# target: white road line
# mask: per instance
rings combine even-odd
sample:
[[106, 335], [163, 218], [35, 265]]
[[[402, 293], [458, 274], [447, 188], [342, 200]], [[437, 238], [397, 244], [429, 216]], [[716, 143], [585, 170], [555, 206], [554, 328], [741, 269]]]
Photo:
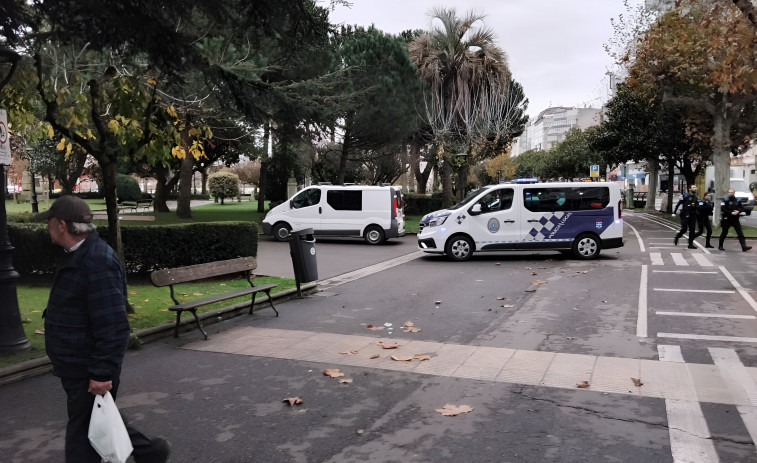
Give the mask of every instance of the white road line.
[[640, 247], [640, 251], [643, 253], [646, 252], [642, 239], [639, 233], [635, 227], [624, 221], [625, 225], [629, 226], [636, 236], [638, 243]]
[[752, 439], [753, 443], [757, 443], [757, 407], [741, 406], [737, 406], [737, 410], [738, 410], [747, 429]]
[[675, 265], [680, 266], [687, 266], [689, 265], [687, 261], [686, 261], [681, 253], [671, 253], [671, 257], [672, 257], [675, 264]]
[[[700, 406], [699, 402], [669, 399], [665, 400], [672, 458], [675, 463], [715, 463], [720, 461], [711, 438], [710, 432]], [[658, 345], [658, 352], [661, 361], [685, 363], [678, 345]]]
[[401, 256], [357, 270], [326, 279], [318, 281], [318, 288], [321, 291], [359, 279], [364, 277], [411, 261], [425, 255], [424, 251], [416, 251], [409, 254]]
[[680, 227], [676, 227], [672, 226], [669, 222], [658, 219], [654, 219], [647, 216], [641, 215], [638, 216], [643, 219], [676, 231], [680, 229]]
[[668, 345], [658, 344], [658, 353], [660, 361], [681, 363], [685, 363], [682, 354], [680, 346], [676, 345]]
[[[696, 253], [693, 253], [692, 256], [697, 262], [700, 266], [705, 267], [712, 267], [714, 266], [704, 255]], [[708, 250], [704, 250], [709, 254]]]
[[637, 331], [636, 333], [637, 337], [646, 338], [648, 335], [648, 324], [647, 320], [648, 316], [647, 292], [648, 286], [648, 265], [642, 265], [639, 292], [639, 297], [637, 319]]
[[708, 290], [690, 289], [668, 288], [653, 288], [654, 291], [665, 292], [685, 292], [702, 293], [725, 294], [731, 294], [736, 292], [732, 290]]
[[745, 394], [749, 402], [753, 406], [757, 406], [757, 385], [748, 372], [737, 354], [735, 350], [726, 348], [707, 348], [711, 356], [721, 375], [731, 391], [734, 397]]
[[662, 258], [662, 254], [660, 253], [654, 253], [650, 252], [650, 257], [652, 265], [664, 265]]
[[649, 249], [676, 249], [676, 247], [672, 245], [670, 246], [660, 245], [657, 245], [653, 246], [649, 246]]
[[745, 290], [726, 269], [724, 266], [718, 266], [721, 271], [736, 289], [751, 307], [757, 312], [757, 303], [751, 296], [748, 291]]
[[691, 274], [716, 274], [719, 272], [711, 271], [701, 271], [679, 270], [654, 270], [651, 272], [656, 273], [670, 273]]
[[674, 316], [694, 317], [713, 318], [740, 319], [757, 319], [757, 317], [749, 315], [735, 315], [713, 314], [682, 312], [655, 311], [655, 315]]
[[734, 342], [753, 343], [757, 343], [757, 338], [743, 337], [720, 336], [708, 335], [680, 334], [678, 333], [657, 333], [657, 337], [662, 338], [685, 339], [698, 340], [715, 341]]

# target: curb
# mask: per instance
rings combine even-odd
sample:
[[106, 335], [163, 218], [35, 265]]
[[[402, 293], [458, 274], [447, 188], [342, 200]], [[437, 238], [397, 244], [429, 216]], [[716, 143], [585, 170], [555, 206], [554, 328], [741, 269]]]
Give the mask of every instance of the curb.
[[[53, 369], [48, 356], [39, 357], [0, 369], [0, 386], [47, 373]], [[211, 325], [249, 313], [249, 303], [243, 302], [197, 315], [203, 323], [203, 327]], [[138, 338], [141, 344], [172, 336], [175, 322], [168, 322], [163, 324], [139, 330], [131, 334], [129, 348], [134, 337]], [[271, 299], [278, 302], [283, 302], [297, 297], [297, 290], [293, 288], [272, 295]], [[194, 318], [184, 317], [180, 323], [180, 333], [196, 331], [197, 327]], [[301, 293], [310, 294], [317, 291], [317, 281], [301, 285]], [[260, 304], [268, 303], [268, 297], [264, 295], [256, 299], [255, 308], [261, 309], [270, 308], [270, 304], [261, 308]]]

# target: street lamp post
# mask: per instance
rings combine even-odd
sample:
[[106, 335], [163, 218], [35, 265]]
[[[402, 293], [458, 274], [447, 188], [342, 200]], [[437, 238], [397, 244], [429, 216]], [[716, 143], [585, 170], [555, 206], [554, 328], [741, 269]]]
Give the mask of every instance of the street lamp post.
[[[19, 275], [13, 267], [12, 262], [13, 247], [10, 242], [7, 230], [7, 217], [5, 205], [5, 191], [3, 191], [3, 199], [0, 203], [0, 353], [13, 353], [29, 349], [31, 346], [24, 332], [19, 311], [17, 292], [17, 282]], [[0, 164], [0, 182], [4, 187], [6, 183], [4, 165]]]

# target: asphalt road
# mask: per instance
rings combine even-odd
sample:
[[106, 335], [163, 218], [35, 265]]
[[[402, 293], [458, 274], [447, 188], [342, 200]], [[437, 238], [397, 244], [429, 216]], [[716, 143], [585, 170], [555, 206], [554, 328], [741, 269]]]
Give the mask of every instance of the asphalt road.
[[[195, 329], [127, 353], [118, 404], [133, 423], [148, 433], [164, 435], [174, 444], [173, 462], [411, 462], [756, 462], [757, 353], [756, 320], [757, 259], [728, 240], [725, 252], [672, 246], [672, 227], [644, 214], [626, 213], [626, 245], [590, 262], [569, 259], [558, 253], [506, 253], [476, 256], [469, 262], [455, 263], [434, 255], [417, 256], [413, 235], [382, 246], [370, 246], [358, 240], [317, 240], [321, 293], [279, 304], [280, 318], [265, 310], [210, 326], [211, 341], [200, 341]], [[1, 387], [0, 460], [11, 462], [56, 462], [61, 460], [66, 401], [56, 378], [46, 375]], [[442, 346], [428, 362], [412, 361], [412, 371], [388, 360], [372, 368], [361, 363], [360, 354], [338, 354], [367, 340]], [[292, 275], [288, 244], [261, 240], [258, 261], [261, 274]], [[629, 362], [642, 362], [641, 380], [648, 384], [635, 387], [627, 377], [619, 386], [600, 375]], [[453, 356], [462, 351], [491, 354], [494, 362], [477, 364], [478, 374], [460, 373]], [[551, 360], [533, 380], [524, 379], [539, 366], [522, 364], [510, 380], [502, 377], [519, 353]], [[280, 335], [332, 341], [275, 344], [261, 339], [259, 330], [270, 330]], [[434, 411], [447, 404], [471, 406], [473, 411], [448, 418]], [[688, 390], [675, 391], [678, 378], [663, 378], [667, 361], [671, 371], [686, 371]], [[322, 374], [325, 368], [338, 368], [353, 382], [343, 384]], [[291, 408], [280, 401], [298, 395], [305, 403]], [[410, 320], [421, 332], [400, 330]], [[656, 373], [644, 374], [644, 365], [656, 367]], [[592, 384], [586, 388], [576, 388], [583, 378]], [[379, 331], [365, 329], [367, 325], [385, 328]]]

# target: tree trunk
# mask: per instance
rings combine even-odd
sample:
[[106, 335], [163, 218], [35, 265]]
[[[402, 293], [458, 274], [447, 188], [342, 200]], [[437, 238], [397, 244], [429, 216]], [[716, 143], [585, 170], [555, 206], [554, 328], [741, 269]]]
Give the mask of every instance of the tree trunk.
[[446, 155], [443, 161], [441, 171], [441, 179], [443, 195], [443, 207], [447, 208], [453, 205], [453, 194], [451, 181], [452, 179], [452, 167], [450, 162]]
[[206, 195], [208, 194], [207, 189], [207, 183], [208, 177], [207, 170], [203, 170], [202, 172], [201, 170], [201, 193], [202, 195]]
[[339, 169], [337, 179], [337, 185], [344, 185], [344, 179], [346, 171], [348, 156], [350, 148], [351, 148], [349, 122], [345, 123], [345, 131], [343, 139], [342, 148], [340, 159]]
[[121, 236], [116, 189], [116, 162], [110, 162], [106, 163], [99, 160], [103, 173], [104, 196], [106, 201], [106, 207], [108, 218], [108, 242], [117, 254], [122, 263], [125, 262]]
[[716, 112], [713, 116], [713, 135], [711, 145], [713, 154], [712, 161], [714, 166], [715, 190], [713, 201], [715, 205], [713, 212], [713, 219], [715, 226], [720, 224], [721, 213], [719, 205], [721, 200], [725, 197], [730, 186], [730, 163], [729, 134], [731, 127], [731, 122], [726, 118], [722, 112]]
[[261, 158], [261, 162], [259, 178], [259, 187], [257, 211], [259, 213], [265, 213], [265, 190], [267, 186], [267, 171], [269, 155], [270, 123], [267, 121], [264, 125], [264, 135], [263, 154]]
[[667, 200], [667, 210], [672, 213], [674, 210], [673, 201], [674, 187], [673, 180], [675, 168], [674, 162], [668, 161], [668, 175], [669, 179], [668, 183]]
[[194, 157], [188, 153], [187, 154], [181, 163], [179, 178], [179, 190], [176, 214], [179, 218], [188, 219], [192, 217], [191, 210], [191, 192]]
[[425, 181], [423, 181], [423, 173], [420, 166], [421, 159], [420, 158], [420, 151], [423, 145], [423, 140], [419, 133], [416, 133], [413, 137], [410, 144], [410, 160], [411, 170], [415, 180], [416, 186], [416, 193], [421, 194], [426, 194], [426, 188]]
[[645, 207], [645, 212], [655, 212], [656, 192], [658, 187], [657, 183], [659, 170], [659, 160], [656, 158], [649, 158], [648, 161], [649, 181], [648, 188], [647, 201]]

